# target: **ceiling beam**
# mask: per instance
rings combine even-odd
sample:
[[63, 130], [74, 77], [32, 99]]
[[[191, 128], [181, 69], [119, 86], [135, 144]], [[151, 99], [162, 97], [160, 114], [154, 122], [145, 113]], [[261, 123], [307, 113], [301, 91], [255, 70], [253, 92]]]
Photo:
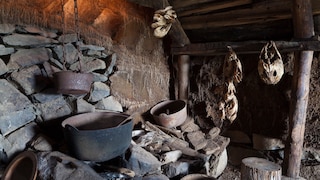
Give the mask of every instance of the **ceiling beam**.
[[[183, 47], [172, 47], [170, 52], [174, 55], [183, 55], [200, 56], [204, 56], [225, 55], [228, 51], [227, 46], [231, 46], [234, 51], [238, 54], [260, 54], [261, 50], [269, 41], [244, 41], [242, 42], [220, 42], [208, 43], [190, 44]], [[305, 50], [320, 51], [320, 41], [311, 39], [310, 40], [292, 41], [274, 41], [277, 47], [280, 52], [288, 52]]]
[[[274, 0], [267, 1], [256, 3], [251, 6], [244, 9], [237, 9], [230, 11], [225, 12], [202, 15], [196, 15], [187, 17], [183, 17], [179, 18], [185, 30], [189, 30], [207, 28], [214, 28], [228, 26], [244, 25], [245, 24], [260, 23], [279, 20], [285, 19], [289, 19], [292, 17], [291, 10], [292, 3], [291, 0], [280, 0], [282, 1]], [[312, 0], [312, 9], [314, 15], [320, 14], [320, 0]]]
[[[177, 9], [177, 13], [179, 17], [188, 16], [195, 14], [201, 14], [208, 13], [210, 12], [228, 8], [244, 5], [251, 4], [252, 2], [252, 0], [230, 0], [228, 1], [220, 1], [211, 3], [201, 4], [195, 4], [191, 6], [192, 8], [193, 9], [189, 9], [181, 10]], [[173, 6], [176, 8], [178, 7]]]

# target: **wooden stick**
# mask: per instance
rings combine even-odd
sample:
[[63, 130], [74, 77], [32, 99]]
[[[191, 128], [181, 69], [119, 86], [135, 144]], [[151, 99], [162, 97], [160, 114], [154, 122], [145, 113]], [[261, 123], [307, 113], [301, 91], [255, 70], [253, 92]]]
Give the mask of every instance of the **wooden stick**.
[[187, 102], [188, 98], [189, 73], [189, 59], [190, 59], [188, 55], [182, 55], [178, 56], [178, 90], [179, 88], [178, 94], [178, 98]]
[[[306, 118], [306, 112], [308, 103], [310, 78], [311, 67], [313, 56], [313, 51], [304, 51], [300, 52], [296, 52], [296, 56], [294, 64], [294, 69], [292, 87], [291, 100], [289, 118], [289, 136], [287, 140], [285, 151], [284, 168], [288, 177], [293, 178], [299, 178], [301, 159], [303, 148], [303, 144], [305, 128]], [[311, 0], [293, 0], [293, 14], [294, 34], [296, 38], [311, 38], [314, 34], [314, 28], [311, 4]]]

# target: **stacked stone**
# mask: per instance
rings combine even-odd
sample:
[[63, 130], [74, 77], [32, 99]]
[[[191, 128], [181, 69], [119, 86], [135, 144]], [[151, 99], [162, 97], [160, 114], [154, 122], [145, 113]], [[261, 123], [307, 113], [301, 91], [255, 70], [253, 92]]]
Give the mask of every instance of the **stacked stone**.
[[116, 54], [111, 54], [103, 47], [92, 45], [87, 45], [80, 41], [80, 46], [83, 56], [82, 71], [94, 73], [94, 80], [91, 90], [87, 95], [75, 96], [68, 96], [56, 93], [53, 78], [53, 74], [66, 68], [72, 70], [79, 70], [79, 63], [77, 60], [77, 41], [76, 34], [68, 34], [62, 35], [56, 31], [48, 30], [27, 26], [22, 26], [10, 24], [0, 24], [0, 132], [0, 161], [5, 162], [12, 158], [14, 154], [25, 149], [26, 145], [37, 133], [37, 123], [53, 120], [79, 113], [103, 110], [122, 111], [122, 106], [110, 93], [110, 88], [108, 85], [108, 80], [113, 71], [117, 59]]

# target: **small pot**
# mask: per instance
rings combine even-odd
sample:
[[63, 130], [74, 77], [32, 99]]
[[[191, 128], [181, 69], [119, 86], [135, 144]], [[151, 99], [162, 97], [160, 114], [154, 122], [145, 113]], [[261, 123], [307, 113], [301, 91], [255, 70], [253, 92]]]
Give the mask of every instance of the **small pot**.
[[38, 166], [37, 162], [37, 158], [36, 154], [31, 151], [24, 151], [14, 158], [7, 167], [1, 179], [4, 180], [36, 180], [37, 174], [37, 170]]
[[85, 94], [89, 92], [91, 88], [91, 86], [93, 79], [93, 75], [90, 73], [78, 73], [70, 71], [61, 71], [54, 73], [54, 75], [56, 86], [58, 93], [65, 94], [73, 94], [77, 95], [81, 94]]
[[151, 108], [150, 112], [157, 124], [169, 128], [171, 128], [179, 126], [184, 123], [184, 122], [187, 118], [187, 106], [185, 101], [181, 100], [167, 100], [159, 103], [153, 107]]
[[71, 154], [78, 159], [91, 161], [100, 162], [106, 161], [114, 158], [122, 154], [126, 151], [130, 144], [132, 137], [133, 120], [127, 115], [122, 113], [108, 112], [94, 112], [92, 113], [87, 113], [76, 115], [66, 119], [62, 122], [62, 126], [64, 130], [64, 134]]

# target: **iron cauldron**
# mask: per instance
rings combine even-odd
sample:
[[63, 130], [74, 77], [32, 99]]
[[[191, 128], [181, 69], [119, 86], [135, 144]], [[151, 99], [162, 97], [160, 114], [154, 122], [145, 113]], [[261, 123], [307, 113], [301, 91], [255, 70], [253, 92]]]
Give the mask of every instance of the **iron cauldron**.
[[130, 144], [132, 137], [133, 120], [127, 115], [122, 113], [110, 112], [93, 112], [91, 113], [86, 113], [73, 116], [66, 119], [62, 122], [62, 126], [64, 130], [64, 134], [68, 144], [68, 148], [71, 154], [78, 159], [83, 160], [91, 161], [100, 162], [106, 161], [114, 158], [122, 154], [126, 151]]

